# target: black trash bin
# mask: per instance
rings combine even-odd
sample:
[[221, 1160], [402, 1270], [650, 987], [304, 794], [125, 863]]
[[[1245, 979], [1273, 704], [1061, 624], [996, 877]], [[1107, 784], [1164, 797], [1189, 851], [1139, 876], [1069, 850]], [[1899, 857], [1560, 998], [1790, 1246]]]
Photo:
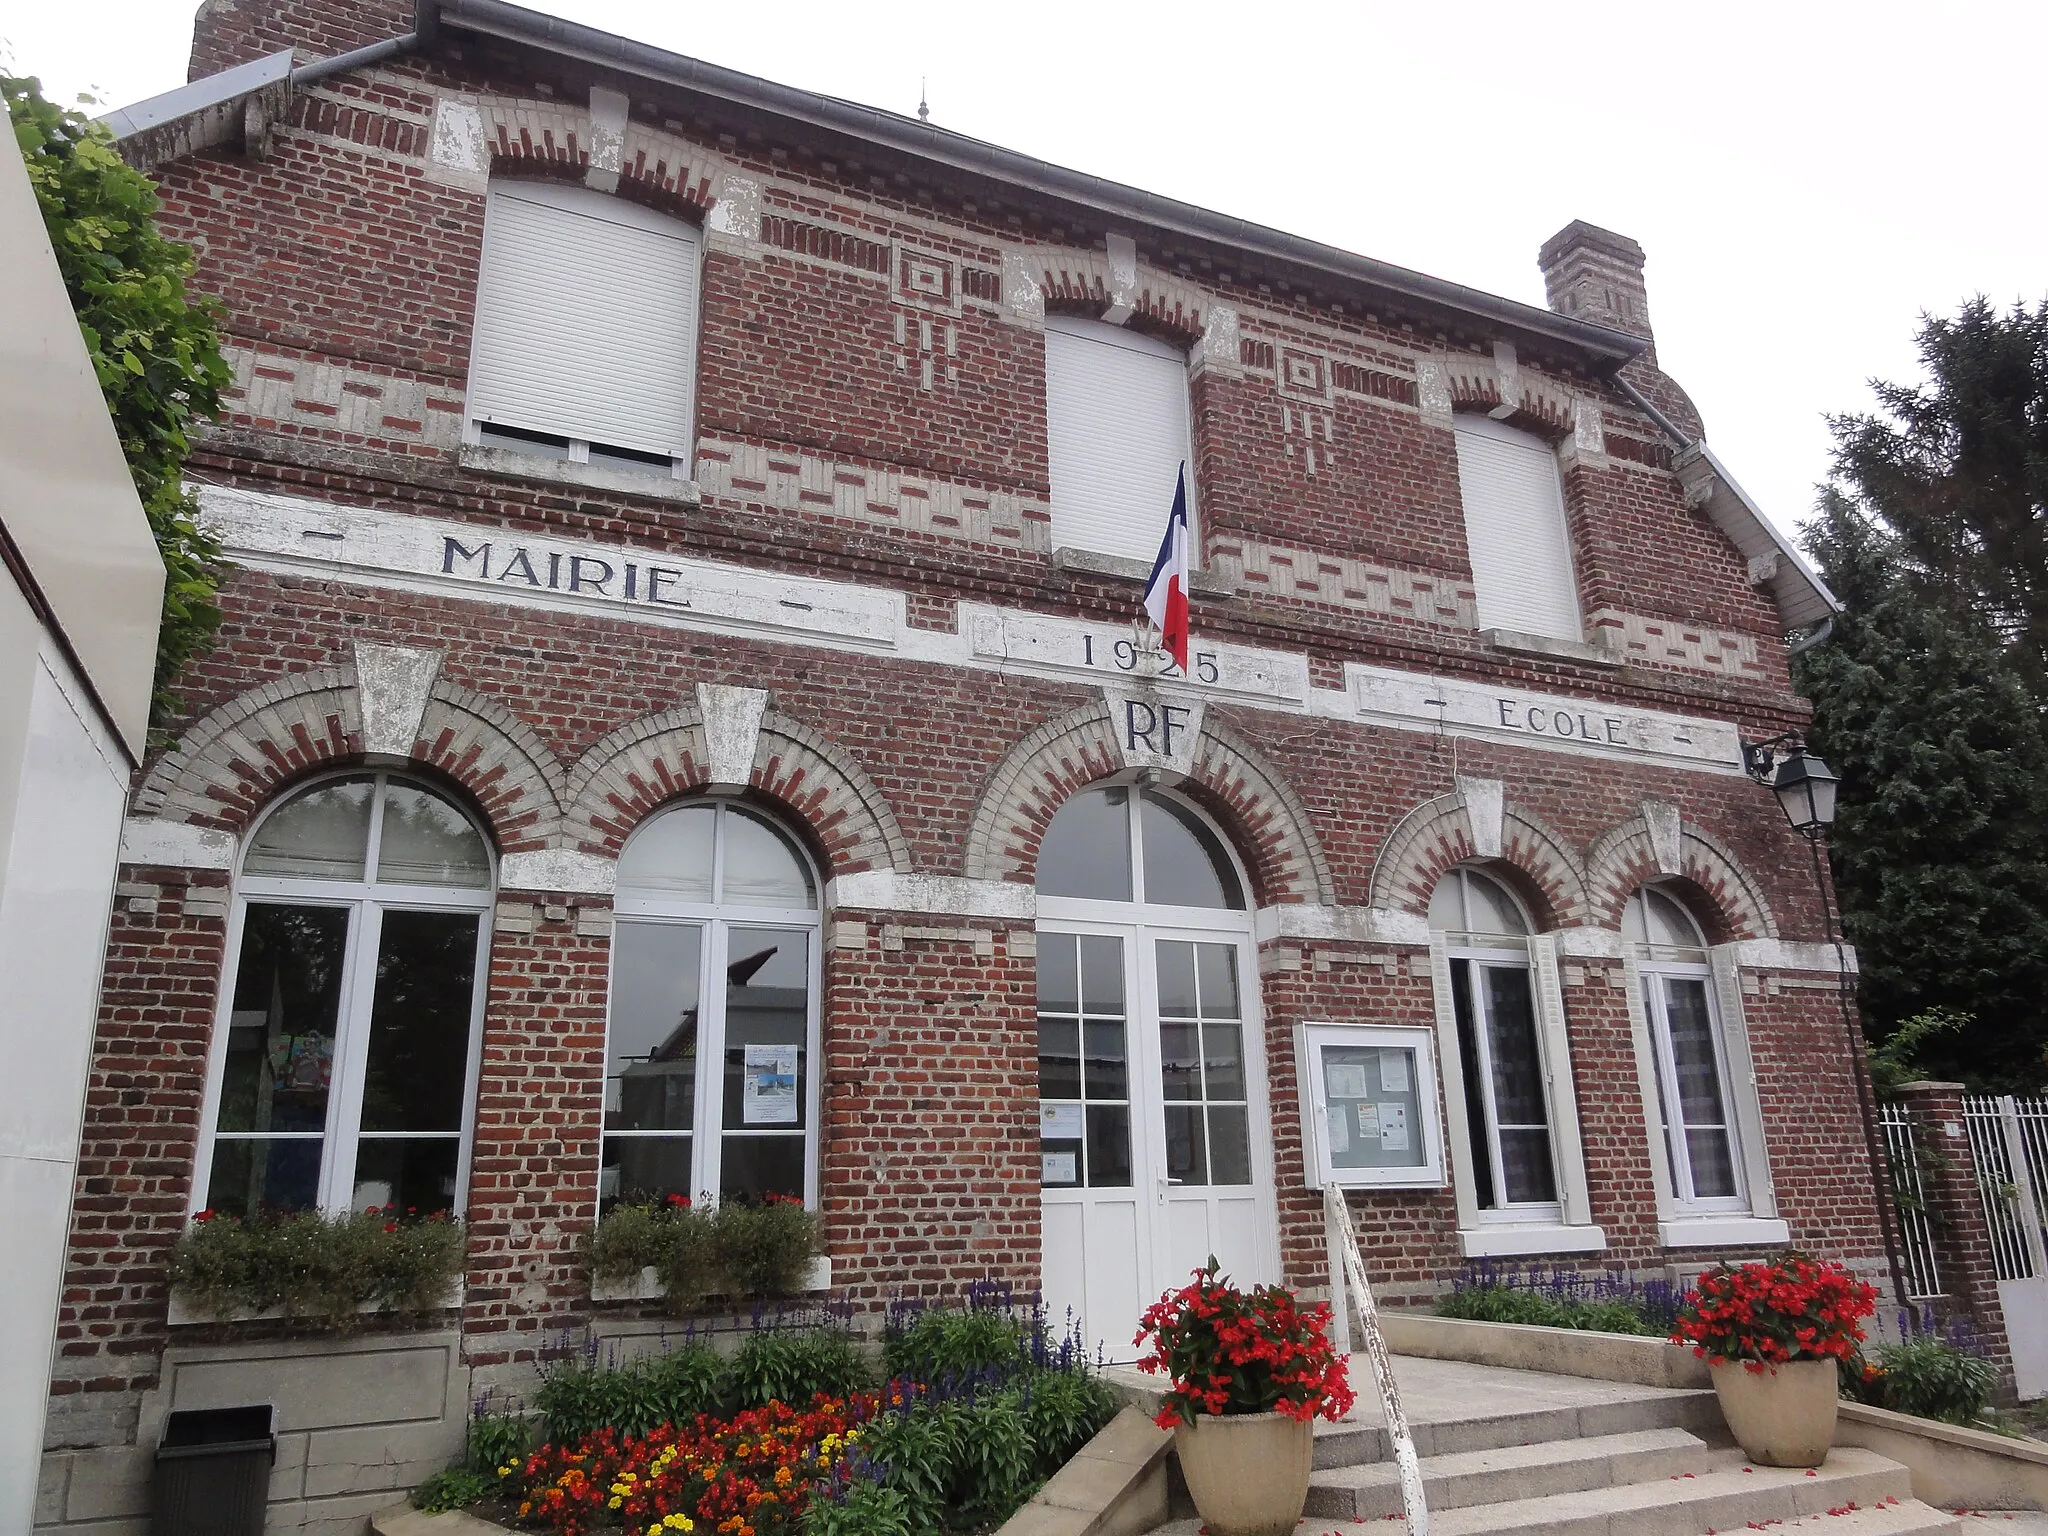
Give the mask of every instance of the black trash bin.
[[268, 1404], [231, 1408], [171, 1412], [156, 1454], [152, 1536], [263, 1536], [269, 1482], [275, 1456], [274, 1407]]

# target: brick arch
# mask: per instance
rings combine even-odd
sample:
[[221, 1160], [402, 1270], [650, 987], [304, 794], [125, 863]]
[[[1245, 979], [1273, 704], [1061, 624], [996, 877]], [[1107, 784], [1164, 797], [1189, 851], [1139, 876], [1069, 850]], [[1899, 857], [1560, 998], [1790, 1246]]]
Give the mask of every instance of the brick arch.
[[1510, 408], [1507, 423], [1555, 442], [1574, 434], [1577, 417], [1576, 397], [1570, 390], [1528, 367], [1515, 367], [1506, 380], [1495, 358], [1479, 353], [1447, 353], [1439, 358], [1453, 410], [1491, 412], [1504, 405]]
[[[226, 701], [188, 727], [175, 748], [156, 763], [135, 795], [134, 813], [241, 833], [283, 785], [322, 767], [345, 765], [363, 752], [360, 696], [353, 662], [288, 675]], [[442, 676], [430, 692], [410, 757], [436, 769], [475, 800], [501, 850], [542, 847], [557, 831], [561, 770], [537, 733], [500, 704]]]
[[1445, 871], [1461, 863], [1494, 863], [1513, 873], [1523, 892], [1538, 898], [1540, 927], [1558, 927], [1582, 923], [1588, 906], [1586, 876], [1563, 839], [1533, 816], [1510, 805], [1502, 811], [1501, 852], [1495, 857], [1480, 853], [1462, 794], [1453, 792], [1415, 806], [1390, 833], [1374, 863], [1371, 885], [1371, 905], [1426, 915], [1434, 888]]
[[911, 865], [908, 844], [886, 799], [851, 755], [816, 729], [770, 708], [763, 714], [751, 782], [755, 788], [785, 805], [803, 819], [825, 851], [831, 876], [883, 868], [909, 874]]
[[1675, 877], [1683, 881], [1697, 902], [1706, 905], [1707, 926], [1730, 938], [1776, 938], [1779, 927], [1759, 884], [1717, 838], [1688, 823], [1682, 823], [1679, 843], [1680, 867], [1675, 876], [1663, 867], [1655, 851], [1647, 819], [1639, 812], [1600, 835], [1589, 852], [1587, 863], [1588, 921], [1601, 926], [1619, 930], [1626, 900], [1643, 884]]
[[[886, 800], [851, 755], [810, 727], [771, 709], [762, 717], [750, 779], [753, 788], [782, 805], [815, 841], [831, 876], [881, 868], [910, 871], [909, 847]], [[615, 857], [632, 831], [655, 809], [709, 783], [709, 757], [699, 710], [694, 703], [627, 723], [591, 746], [571, 771], [563, 836], [566, 846]]]
[[[1070, 247], [1035, 247], [1019, 254], [1040, 285], [1047, 311], [1099, 317], [1112, 303], [1110, 266], [1107, 252]], [[1142, 264], [1138, 266], [1136, 304], [1128, 324], [1134, 329], [1162, 334], [1187, 347], [1201, 340], [1212, 299], [1204, 290]]]
[[[1029, 883], [1034, 877], [1040, 839], [1056, 811], [1075, 791], [1126, 770], [1107, 705], [1100, 700], [1043, 723], [1019, 741], [991, 775], [980, 800], [965, 852], [967, 877]], [[1189, 776], [1176, 787], [1210, 811], [1225, 828], [1249, 866], [1261, 904], [1333, 902], [1330, 870], [1303, 803], [1255, 751], [1226, 727], [1206, 720], [1194, 752]]]
[[223, 702], [187, 728], [174, 748], [152, 767], [135, 795], [133, 809], [139, 815], [240, 833], [280, 785], [321, 766], [347, 760], [361, 750], [361, 721], [354, 666], [347, 663], [288, 675]]
[[454, 681], [443, 673], [431, 688], [411, 752], [413, 759], [433, 766], [465, 789], [483, 810], [502, 851], [536, 850], [554, 844], [560, 829], [566, 777], [557, 758], [535, 729], [500, 702]]
[[[568, 102], [485, 97], [475, 103], [483, 122], [491, 174], [564, 180], [581, 184], [588, 169], [593, 136], [587, 108]], [[668, 132], [629, 118], [624, 132], [617, 194], [661, 211], [700, 219], [714, 202], [716, 185], [727, 164], [723, 157]]]

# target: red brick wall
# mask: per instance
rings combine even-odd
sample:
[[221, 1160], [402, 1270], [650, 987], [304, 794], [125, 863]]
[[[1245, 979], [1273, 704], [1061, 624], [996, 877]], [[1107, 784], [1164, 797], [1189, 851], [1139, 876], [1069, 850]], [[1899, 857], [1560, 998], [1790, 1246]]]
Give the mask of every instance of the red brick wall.
[[[464, 471], [424, 418], [460, 416], [484, 203], [425, 174], [424, 130], [440, 88], [535, 98], [536, 65], [471, 48], [461, 59], [401, 60], [303, 92], [267, 163], [214, 153], [162, 169], [166, 229], [200, 251], [199, 286], [224, 300], [229, 340], [288, 378], [339, 367], [360, 387], [425, 385], [421, 415], [352, 429], [310, 397], [263, 417], [242, 400], [191, 463], [196, 479], [841, 579], [904, 592], [914, 625], [951, 632], [963, 599], [1126, 623], [1134, 587], [1056, 568], [1044, 553], [847, 517], [815, 498], [785, 509], [747, 487], [702, 505]], [[360, 639], [439, 650], [443, 677], [504, 708], [562, 771], [609, 732], [690, 699], [698, 682], [756, 687], [859, 765], [896, 818], [912, 872], [961, 875], [977, 813], [1008, 754], [1035, 729], [1097, 697], [1079, 685], [243, 570], [229, 581], [218, 643], [182, 680], [188, 720], [292, 674], [347, 665]], [[990, 1276], [1029, 1285], [1040, 1263], [1029, 925], [843, 911], [825, 925], [822, 1199], [838, 1282], [863, 1304]], [[1140, 244], [1142, 263], [1241, 311], [1249, 368], [1204, 367], [1192, 388], [1204, 537], [1211, 554], [1255, 540], [1470, 584], [1452, 435], [1413, 409], [1417, 358], [1491, 341], [1302, 289], [1206, 251]], [[892, 299], [892, 276], [810, 262], [773, 231], [756, 251], [711, 241], [705, 257], [698, 410], [700, 433], [1043, 500], [1047, 475], [1040, 334], [982, 303], [938, 316]], [[224, 927], [223, 876], [130, 870], [162, 896], [124, 898], [114, 920], [54, 1390], [65, 1443], [104, 1443], [153, 1376], [166, 1331], [163, 1256], [187, 1209]], [[1726, 539], [1684, 505], [1642, 419], [1609, 400], [1610, 456], [1567, 479], [1583, 602], [1754, 638], [1764, 659], [1755, 675], [1726, 676], [1657, 659], [1616, 672], [1499, 653], [1437, 611], [1369, 612], [1270, 584], [1196, 605], [1204, 636], [1309, 653], [1315, 686], [1339, 687], [1350, 660], [1729, 720], [1762, 735], [1800, 721], [1773, 615]], [[463, 1323], [476, 1364], [519, 1362], [589, 1309], [569, 1248], [595, 1202], [607, 954], [604, 900], [570, 896], [500, 921], [493, 944], [470, 1205], [471, 1260]], [[1517, 879], [1550, 921], [1616, 926], [1617, 909], [1571, 912], [1573, 866], [1647, 797], [1675, 802], [1750, 874], [1786, 939], [1822, 936], [1805, 852], [1765, 792], [1741, 779], [1214, 705], [1209, 720], [1253, 746], [1302, 806], [1340, 906], [1372, 905], [1375, 868], [1404, 817], [1471, 775], [1505, 780], [1510, 810], [1556, 839], [1556, 860]], [[697, 109], [635, 99], [634, 114], [769, 184], [766, 211], [999, 269], [1006, 249], [1102, 246], [1067, 210], [890, 178], [812, 144], [743, 140]], [[1797, 1242], [1867, 1261], [1878, 1246], [1842, 1036], [1827, 994], [1791, 988], [1749, 1000], [1776, 1186]], [[1262, 986], [1284, 1265], [1298, 1283], [1322, 1282], [1319, 1206], [1303, 1184], [1291, 1031], [1301, 1018], [1433, 1023], [1430, 984], [1405, 949], [1283, 939], [1265, 945]], [[1591, 978], [1566, 993], [1593, 1208], [1611, 1244], [1591, 1265], [1660, 1266], [1645, 1131], [1621, 988]], [[208, 71], [291, 43], [318, 57], [406, 30], [410, 5], [217, 4], [200, 17], [194, 67]], [[1458, 1268], [1455, 1204], [1448, 1190], [1358, 1198], [1369, 1263], [1397, 1298], [1427, 1295]], [[266, 768], [211, 819], [236, 830], [273, 778], [357, 751], [336, 729]], [[1192, 785], [1257, 870], [1263, 806], [1230, 785]], [[1345, 361], [1322, 406], [1292, 398], [1272, 371], [1291, 346]], [[502, 848], [530, 847], [535, 834], [452, 758], [439, 769], [482, 808]], [[1525, 374], [1591, 390], [1569, 360], [1523, 355]], [[834, 833], [788, 814], [830, 863]]]

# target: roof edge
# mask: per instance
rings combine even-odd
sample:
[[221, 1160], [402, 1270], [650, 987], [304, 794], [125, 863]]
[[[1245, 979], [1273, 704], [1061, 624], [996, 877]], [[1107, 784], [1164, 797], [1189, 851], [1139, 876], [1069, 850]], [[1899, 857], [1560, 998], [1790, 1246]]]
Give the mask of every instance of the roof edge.
[[446, 26], [544, 49], [862, 140], [889, 150], [1075, 203], [1108, 218], [1221, 244], [1463, 314], [1580, 352], [1597, 368], [1613, 368], [1642, 354], [1648, 345], [1639, 338], [1244, 220], [1061, 166], [898, 114], [763, 79], [497, 0], [419, 0], [417, 25], [424, 36]]

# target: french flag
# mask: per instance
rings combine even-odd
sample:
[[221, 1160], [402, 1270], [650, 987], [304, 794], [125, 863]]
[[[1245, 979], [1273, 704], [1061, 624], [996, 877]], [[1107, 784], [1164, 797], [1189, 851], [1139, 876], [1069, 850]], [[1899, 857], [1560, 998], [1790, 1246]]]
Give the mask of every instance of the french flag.
[[1185, 462], [1181, 463], [1169, 521], [1144, 594], [1143, 605], [1153, 625], [1160, 631], [1162, 647], [1171, 655], [1182, 673], [1187, 673], [1189, 657], [1189, 529], [1185, 480]]

